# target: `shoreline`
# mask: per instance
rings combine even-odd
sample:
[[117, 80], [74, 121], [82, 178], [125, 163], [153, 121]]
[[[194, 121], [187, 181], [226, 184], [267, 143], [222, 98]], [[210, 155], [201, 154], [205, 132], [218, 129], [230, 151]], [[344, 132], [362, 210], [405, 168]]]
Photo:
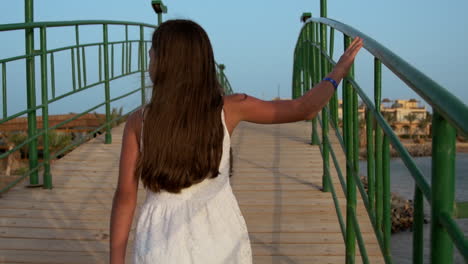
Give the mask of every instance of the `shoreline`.
[[[409, 142], [403, 142], [402, 140], [404, 146], [408, 151], [413, 158], [418, 157], [431, 157], [432, 151], [432, 142], [419, 143]], [[468, 142], [456, 142], [456, 153], [468, 153]], [[360, 148], [359, 153], [359, 159], [365, 161], [367, 157], [367, 150], [365, 146]], [[400, 157], [397, 151], [390, 145], [390, 158], [396, 158]]]

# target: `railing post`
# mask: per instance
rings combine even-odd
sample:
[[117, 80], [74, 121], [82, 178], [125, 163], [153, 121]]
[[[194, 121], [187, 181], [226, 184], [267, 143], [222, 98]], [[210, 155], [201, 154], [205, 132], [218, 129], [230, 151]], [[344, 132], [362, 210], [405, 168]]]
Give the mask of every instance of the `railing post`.
[[296, 96], [299, 97], [303, 94], [301, 94], [302, 88], [302, 52], [301, 47], [300, 45], [298, 52], [298, 59], [297, 57], [298, 62], [297, 75], [296, 82], [297, 80], [296, 92]]
[[[335, 92], [333, 96], [330, 101], [331, 119], [334, 123], [334, 127], [338, 128], [338, 94]], [[331, 28], [330, 31], [329, 55], [333, 60], [334, 46], [334, 28]], [[330, 62], [329, 64], [330, 70], [333, 66]]]
[[[317, 69], [316, 56], [317, 56], [316, 49], [312, 44], [316, 44], [315, 23], [308, 23], [305, 30], [306, 30], [308, 38], [307, 37], [308, 42], [307, 46], [308, 50], [308, 54], [307, 58], [308, 62], [308, 80], [310, 80], [309, 84], [310, 90], [318, 82], [316, 73]], [[313, 118], [312, 121], [311, 145], [319, 145], [320, 143], [317, 130], [317, 118]], [[312, 14], [307, 12], [302, 14], [301, 20], [305, 23], [308, 19], [312, 17]]]
[[77, 90], [76, 89], [76, 78], [75, 61], [75, 55], [74, 48], [71, 48], [71, 65], [72, 79], [72, 83], [73, 91]]
[[[130, 68], [130, 47], [131, 43], [129, 41], [128, 25], [125, 25], [125, 73], [129, 73], [131, 71]], [[112, 57], [113, 59], [113, 56]]]
[[[127, 45], [126, 44], [128, 40], [126, 40], [125, 43], [122, 43], [122, 48], [121, 55], [122, 57], [121, 62], [121, 73], [122, 75], [125, 74], [126, 68], [126, 64], [125, 64], [127, 56], [126, 55], [126, 49]], [[114, 44], [111, 45], [112, 50], [111, 57], [112, 59], [111, 68], [112, 70], [114, 66], [113, 60], [114, 56], [114, 54], [113, 50]], [[111, 75], [113, 78], [113, 70], [111, 71]]]
[[297, 97], [296, 92], [296, 88], [297, 80], [296, 82], [297, 74], [297, 67], [296, 58], [296, 54], [294, 54], [293, 68], [292, 85], [291, 87], [292, 99], [296, 99]]
[[291, 98], [294, 99], [296, 98], [295, 93], [295, 76], [296, 66], [295, 59], [296, 55], [294, 53], [293, 62], [293, 69], [292, 74], [291, 91]]
[[375, 199], [375, 174], [374, 151], [374, 130], [373, 126], [374, 118], [371, 111], [367, 107], [365, 112], [366, 116], [366, 131], [367, 163], [367, 176], [368, 188], [369, 210], [370, 212], [374, 212], [375, 204], [374, 205]]
[[[322, 76], [321, 71], [321, 62], [320, 57], [321, 59], [320, 50], [315, 46], [313, 47], [314, 55], [314, 65], [315, 65], [313, 73], [315, 81], [314, 80], [314, 85], [320, 82], [321, 76]], [[319, 24], [314, 22], [313, 21], [312, 28], [314, 44], [318, 45], [319, 39]], [[320, 143], [317, 126], [318, 119], [314, 118], [312, 125], [315, 132], [316, 131], [317, 132], [313, 138], [313, 143], [315, 143], [315, 145], [319, 145]]]
[[3, 119], [7, 118], [7, 85], [6, 68], [6, 64], [4, 61], [2, 64], [2, 109], [3, 107], [2, 112]]
[[[328, 177], [331, 177], [328, 173], [329, 163], [329, 150], [328, 137], [327, 135], [329, 130], [328, 115], [327, 111], [322, 111], [322, 133], [323, 165], [323, 172], [322, 183], [324, 192], [329, 192], [330, 190], [329, 181]], [[321, 53], [326, 53], [327, 49], [327, 30], [326, 25], [320, 23], [320, 41]], [[320, 53], [321, 63], [321, 73], [320, 80], [327, 74], [328, 70], [328, 62], [324, 56]], [[320, 10], [321, 17], [326, 17], [326, 0], [321, 0], [321, 12]]]
[[47, 44], [46, 33], [46, 27], [44, 26], [40, 28], [40, 35], [41, 57], [41, 101], [43, 106], [42, 109], [42, 127], [44, 132], [43, 139], [43, 161], [44, 165], [43, 180], [43, 188], [52, 189], [52, 182], [50, 168], [50, 156], [49, 133], [48, 110], [48, 85], [47, 75], [48, 77], [47, 68], [47, 49], [46, 42]]
[[[356, 236], [353, 221], [353, 216], [356, 212], [356, 185], [354, 177], [355, 170], [354, 169], [354, 153], [355, 155], [354, 147], [355, 141], [353, 138], [357, 135], [353, 135], [354, 128], [353, 126], [354, 116], [353, 118], [354, 110], [354, 93], [350, 83], [344, 79], [343, 84], [343, 110], [344, 133], [346, 157], [346, 175], [347, 191], [346, 195], [347, 199], [346, 222], [346, 262], [347, 264], [355, 262], [355, 244]], [[345, 35], [344, 38], [344, 48], [347, 49], [351, 42], [351, 38]], [[352, 65], [348, 77], [353, 78], [354, 68]]]
[[454, 206], [455, 172], [455, 149], [456, 130], [434, 109], [432, 124], [433, 141], [432, 146], [432, 200], [431, 223], [431, 264], [449, 264], [453, 263], [453, 243], [449, 235], [440, 222], [440, 214], [443, 212], [452, 215]]
[[[35, 75], [34, 50], [34, 28], [30, 28], [25, 30], [25, 39], [26, 55], [28, 56], [26, 59], [26, 80], [27, 104], [28, 112], [27, 116], [28, 122], [28, 139], [35, 136], [37, 132], [36, 107]], [[37, 141], [39, 140], [35, 139], [28, 144], [29, 171], [36, 168], [38, 164]], [[25, 0], [25, 23], [33, 23], [33, 0]], [[34, 170], [30, 175], [30, 180], [29, 187], [40, 186], [38, 179], [38, 171]]]
[[79, 26], [77, 25], [75, 25], [75, 31], [76, 47], [77, 53], [76, 51], [77, 67], [78, 85], [78, 89], [80, 89], [82, 88], [81, 69], [80, 49], [79, 44], [80, 46], [79, 37]]
[[86, 51], [85, 47], [82, 47], [82, 63], [83, 79], [83, 86], [87, 86], [87, 79], [86, 62], [86, 58], [85, 49]]
[[414, 204], [414, 210], [413, 233], [413, 264], [423, 264], [424, 241], [423, 236], [424, 212], [423, 193], [415, 183]]
[[[376, 226], [380, 232], [382, 227], [383, 209], [382, 189], [383, 183], [383, 178], [382, 174], [383, 170], [382, 165], [382, 129], [378, 126], [376, 126], [375, 131], [375, 190], [375, 194]], [[376, 109], [380, 114], [381, 104], [381, 63], [379, 59], [374, 58], [374, 101]]]
[[300, 41], [298, 52], [298, 79], [297, 93], [297, 97], [298, 97], [302, 96], [303, 86], [302, 71], [303, 73], [303, 62], [302, 41], [303, 37], [301, 34], [299, 39]]
[[295, 64], [296, 64], [295, 71], [295, 78], [294, 93], [295, 98], [298, 98], [300, 95], [300, 81], [301, 83], [300, 76], [300, 51], [298, 48]]
[[105, 86], [104, 84], [105, 92], [105, 97], [106, 125], [105, 144], [110, 144], [112, 141], [111, 129], [111, 125], [110, 123], [111, 119], [110, 112], [111, 112], [110, 105], [110, 89], [109, 66], [109, 59], [108, 36], [108, 26], [107, 24], [103, 24], [103, 34], [104, 56], [104, 78]]
[[390, 151], [389, 138], [386, 134], [383, 137], [382, 170], [383, 168], [382, 179], [383, 177], [382, 186], [383, 207], [382, 210], [382, 227], [384, 242], [384, 255], [391, 255], [390, 249], [391, 237], [391, 225], [392, 227], [391, 218], [391, 211], [390, 174]]
[[52, 52], [50, 56], [51, 74], [51, 88], [52, 98], [54, 98], [56, 97], [55, 86], [55, 64], [54, 53]]
[[303, 45], [304, 35], [302, 34], [300, 34], [299, 41], [299, 80], [298, 93], [297, 95], [298, 97], [303, 95], [304, 87], [304, 60]]
[[304, 94], [311, 89], [310, 68], [311, 65], [310, 60], [310, 38], [309, 34], [308, 25], [305, 25], [304, 31], [303, 34], [305, 34], [305, 38], [303, 42], [305, 55], [304, 58], [304, 90], [303, 94]]
[[306, 83], [307, 73], [307, 49], [305, 43], [307, 39], [306, 33], [305, 32], [301, 32], [302, 39], [301, 40], [301, 64], [302, 80], [301, 95], [303, 95], [306, 93], [307, 89]]
[[[110, 47], [111, 47], [110, 64], [110, 77], [113, 78], [114, 78], [115, 74], [114, 73], [115, 66], [114, 65], [115, 55], [114, 49], [115, 51], [115, 45], [113, 42]], [[122, 66], [121, 64], [122, 70], [122, 74], [124, 74], [124, 64], [125, 62], [124, 55], [122, 52]], [[122, 44], [122, 48], [124, 45], [125, 44]]]
[[99, 70], [98, 71], [99, 81], [102, 81], [102, 45], [99, 45], [98, 52], [98, 58], [99, 56], [98, 62], [98, 66]]
[[144, 41], [144, 28], [141, 24], [140, 27], [140, 57], [140, 61], [139, 59], [140, 64], [140, 68], [141, 74], [140, 73], [141, 91], [141, 103], [143, 106], [146, 102], [145, 86], [145, 67], [146, 69], [145, 60], [145, 56], [147, 56], [147, 51], [143, 49], [145, 48]]
[[[317, 51], [316, 49], [313, 45], [311, 55], [313, 56], [310, 58], [312, 61], [311, 66], [312, 64], [311, 72], [312, 82], [312, 86], [316, 85], [318, 83], [317, 78], [318, 65], [317, 64]], [[320, 142], [317, 132], [318, 134], [317, 123], [317, 118], [315, 117], [312, 121], [312, 140], [311, 144], [316, 146], [320, 144]], [[311, 22], [309, 28], [309, 32], [312, 44], [316, 45], [317, 41], [315, 37], [315, 23]], [[312, 13], [310, 16], [312, 17]]]

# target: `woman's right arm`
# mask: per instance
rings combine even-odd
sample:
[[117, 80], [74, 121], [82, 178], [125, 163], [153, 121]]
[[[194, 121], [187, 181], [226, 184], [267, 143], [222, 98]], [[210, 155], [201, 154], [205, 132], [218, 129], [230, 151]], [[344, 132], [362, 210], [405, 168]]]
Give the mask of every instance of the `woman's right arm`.
[[[312, 119], [328, 102], [333, 95], [335, 90], [332, 84], [328, 81], [322, 81], [316, 85], [301, 97], [293, 100], [287, 100], [265, 101], [256, 98], [245, 94], [241, 94], [233, 95], [230, 100], [235, 106], [236, 123], [243, 121], [265, 124], [286, 123]], [[349, 47], [340, 58], [333, 70], [326, 76], [334, 79], [338, 84], [347, 75], [356, 55], [363, 44], [361, 38], [356, 37]]]

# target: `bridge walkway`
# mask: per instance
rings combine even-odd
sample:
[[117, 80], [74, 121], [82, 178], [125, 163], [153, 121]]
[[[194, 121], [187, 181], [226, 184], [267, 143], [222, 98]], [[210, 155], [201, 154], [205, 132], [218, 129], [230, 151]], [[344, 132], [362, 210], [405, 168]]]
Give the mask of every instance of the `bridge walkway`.
[[[304, 122], [276, 125], [260, 125], [243, 122], [237, 127], [232, 139], [233, 157], [233, 175], [231, 182], [249, 230], [255, 263], [344, 263], [345, 249], [331, 193], [321, 192], [322, 162], [319, 146], [310, 146], [311, 123]], [[24, 188], [22, 183], [0, 197], [0, 263], [108, 263], [109, 223], [113, 195], [116, 187], [121, 139], [123, 129], [122, 125], [112, 130], [113, 144], [104, 145], [104, 136], [98, 137], [79, 147], [61, 159], [54, 162], [52, 167], [54, 190]], [[384, 263], [362, 201], [359, 199], [357, 212], [371, 263]], [[332, 161], [331, 174], [340, 203], [342, 212], [345, 217], [345, 200]], [[335, 137], [331, 140], [338, 157], [341, 168], [345, 168], [344, 156]], [[134, 220], [127, 253], [128, 260], [132, 254]], [[141, 206], [145, 196], [144, 190], [140, 188], [137, 205]], [[357, 263], [362, 261], [356, 257]]]

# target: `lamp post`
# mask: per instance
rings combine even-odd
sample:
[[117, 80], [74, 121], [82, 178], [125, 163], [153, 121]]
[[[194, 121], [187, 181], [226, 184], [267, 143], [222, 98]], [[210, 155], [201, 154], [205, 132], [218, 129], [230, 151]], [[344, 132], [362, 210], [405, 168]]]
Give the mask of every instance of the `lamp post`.
[[[28, 122], [28, 138], [35, 136], [37, 127], [36, 126], [36, 112], [35, 107], [36, 107], [35, 84], [35, 68], [34, 57], [30, 57], [34, 52], [34, 28], [29, 28], [25, 30], [25, 46], [27, 58], [26, 59], [26, 84], [27, 104], [28, 112], [27, 116]], [[28, 147], [29, 161], [29, 169], [32, 170], [36, 168], [38, 164], [37, 139], [35, 139], [30, 142]], [[34, 0], [25, 0], [25, 22], [30, 23], [34, 22], [33, 10], [34, 4]], [[39, 183], [38, 176], [38, 171], [36, 170], [30, 174], [30, 181], [28, 187], [36, 187], [43, 185]]]
[[225, 74], [224, 76], [225, 65], [223, 64], [219, 64], [218, 69], [219, 67], [219, 77], [222, 88], [225, 89]]
[[301, 22], [305, 23], [307, 20], [308, 19], [312, 17], [312, 14], [309, 12], [304, 12], [301, 16], [300, 18]]
[[162, 0], [152, 0], [152, 2], [151, 4], [155, 12], [157, 13], [158, 17], [158, 24], [159, 26], [162, 22], [162, 15], [163, 13], [167, 13], [167, 6], [165, 6], [162, 2]]

